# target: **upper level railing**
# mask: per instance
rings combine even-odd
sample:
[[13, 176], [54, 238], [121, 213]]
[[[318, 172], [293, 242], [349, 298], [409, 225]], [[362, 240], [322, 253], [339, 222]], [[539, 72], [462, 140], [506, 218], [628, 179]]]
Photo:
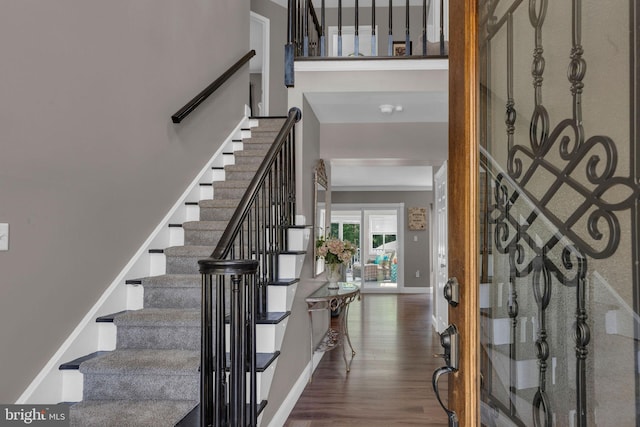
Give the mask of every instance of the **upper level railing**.
[[174, 114], [171, 117], [173, 123], [179, 123], [201, 104], [245, 64], [256, 54], [255, 50], [251, 50], [234, 64], [219, 77]]
[[448, 0], [377, 0], [368, 0], [366, 6], [361, 6], [359, 0], [336, 0], [331, 4], [338, 7], [327, 7], [327, 0], [288, 0], [288, 20], [287, 43], [285, 47], [285, 85], [289, 87], [293, 86], [294, 59], [332, 58], [354, 59], [375, 57], [380, 58], [416, 58], [435, 57], [440, 58], [448, 56]]
[[[287, 227], [294, 225], [295, 207], [295, 123], [301, 119], [301, 110], [292, 108], [282, 127], [248, 187], [211, 256], [199, 262], [202, 279], [202, 329], [200, 417], [202, 426], [257, 426], [258, 410], [264, 402], [258, 402], [256, 376], [256, 319], [265, 314], [267, 307], [267, 285], [278, 280], [278, 256], [287, 249]], [[230, 358], [228, 363], [225, 352], [226, 334], [225, 325], [228, 318], [229, 325]]]

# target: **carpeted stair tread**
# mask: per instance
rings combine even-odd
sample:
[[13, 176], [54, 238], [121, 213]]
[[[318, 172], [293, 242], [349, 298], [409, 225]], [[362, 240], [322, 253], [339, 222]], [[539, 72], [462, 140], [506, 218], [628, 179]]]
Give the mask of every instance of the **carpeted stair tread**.
[[163, 275], [153, 276], [142, 278], [141, 280], [142, 284], [145, 288], [149, 287], [166, 288], [200, 288], [202, 283], [202, 278], [200, 274], [167, 274]]
[[226, 208], [237, 207], [241, 199], [208, 199], [206, 200], [201, 200], [199, 203], [200, 208]]
[[246, 189], [250, 183], [250, 180], [226, 180], [224, 181], [216, 181], [214, 184], [214, 189], [227, 188], [241, 188]]
[[124, 349], [113, 351], [105, 355], [83, 362], [80, 366], [80, 372], [84, 374], [112, 374], [121, 375], [125, 374], [142, 375], [197, 375], [200, 363], [200, 351], [170, 349], [166, 350], [150, 349]]
[[228, 225], [228, 221], [215, 220], [217, 221], [191, 221], [183, 223], [183, 228], [185, 231], [196, 230], [215, 230], [224, 231]]
[[257, 139], [257, 137], [255, 141], [245, 140], [243, 143], [243, 150], [261, 150], [265, 152], [269, 150], [272, 145], [274, 140], [271, 138], [263, 138]]
[[180, 308], [184, 309], [199, 308], [201, 304], [201, 290], [202, 278], [200, 274], [167, 274], [163, 275], [147, 277], [140, 280], [144, 288], [144, 308]]
[[257, 157], [264, 158], [265, 153], [267, 153], [260, 150], [248, 150], [244, 151], [237, 151], [233, 154], [237, 157]]
[[188, 309], [152, 308], [145, 308], [140, 310], [130, 311], [116, 315], [113, 322], [117, 326], [148, 326], [152, 327], [167, 326], [187, 326], [200, 327], [201, 323], [200, 309]]
[[188, 245], [187, 245], [183, 246], [173, 246], [165, 249], [163, 253], [167, 256], [182, 257], [197, 257], [208, 258], [213, 252], [215, 246]]
[[255, 173], [257, 170], [258, 166], [254, 164], [231, 164], [225, 166], [225, 172], [248, 172], [252, 171]]
[[173, 427], [189, 413], [198, 403], [197, 401], [173, 400], [142, 400], [138, 401], [122, 400], [94, 400], [81, 402], [71, 406], [70, 415], [72, 427], [169, 427]]

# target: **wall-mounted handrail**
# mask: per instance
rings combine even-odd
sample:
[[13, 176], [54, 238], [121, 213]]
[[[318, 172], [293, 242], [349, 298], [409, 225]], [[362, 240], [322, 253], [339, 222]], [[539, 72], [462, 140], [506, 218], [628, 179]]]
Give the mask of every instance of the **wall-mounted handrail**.
[[218, 78], [197, 95], [174, 114], [171, 117], [173, 123], [179, 123], [212, 94], [256, 54], [255, 50], [251, 50], [227, 70]]

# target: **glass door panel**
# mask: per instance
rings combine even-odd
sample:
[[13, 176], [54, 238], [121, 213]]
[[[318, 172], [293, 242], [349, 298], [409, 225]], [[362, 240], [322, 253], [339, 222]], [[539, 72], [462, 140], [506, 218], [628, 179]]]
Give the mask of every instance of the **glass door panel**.
[[479, 181], [480, 312], [481, 420], [485, 426], [536, 426], [637, 425], [639, 380], [638, 369], [639, 250], [637, 100], [637, 43], [635, 1], [606, 2], [591, 0], [554, 2], [547, 0], [480, 0], [480, 75], [479, 110], [480, 172]]

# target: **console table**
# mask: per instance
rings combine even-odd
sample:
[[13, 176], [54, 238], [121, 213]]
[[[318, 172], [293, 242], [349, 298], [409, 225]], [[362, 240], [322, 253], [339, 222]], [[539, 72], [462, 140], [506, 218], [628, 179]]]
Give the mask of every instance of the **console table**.
[[[313, 357], [314, 351], [322, 352], [332, 350], [338, 347], [342, 347], [343, 358], [345, 362], [347, 372], [350, 371], [351, 362], [356, 353], [351, 343], [348, 332], [348, 312], [350, 303], [360, 296], [360, 288], [356, 285], [352, 283], [340, 282], [338, 289], [328, 289], [328, 281], [306, 298], [310, 323], [311, 359], [311, 367], [310, 382], [313, 374]], [[333, 312], [339, 310], [336, 329], [330, 327], [321, 341], [314, 349], [313, 330], [313, 311], [326, 311]], [[345, 338], [351, 350], [351, 359], [347, 360], [344, 342]]]

